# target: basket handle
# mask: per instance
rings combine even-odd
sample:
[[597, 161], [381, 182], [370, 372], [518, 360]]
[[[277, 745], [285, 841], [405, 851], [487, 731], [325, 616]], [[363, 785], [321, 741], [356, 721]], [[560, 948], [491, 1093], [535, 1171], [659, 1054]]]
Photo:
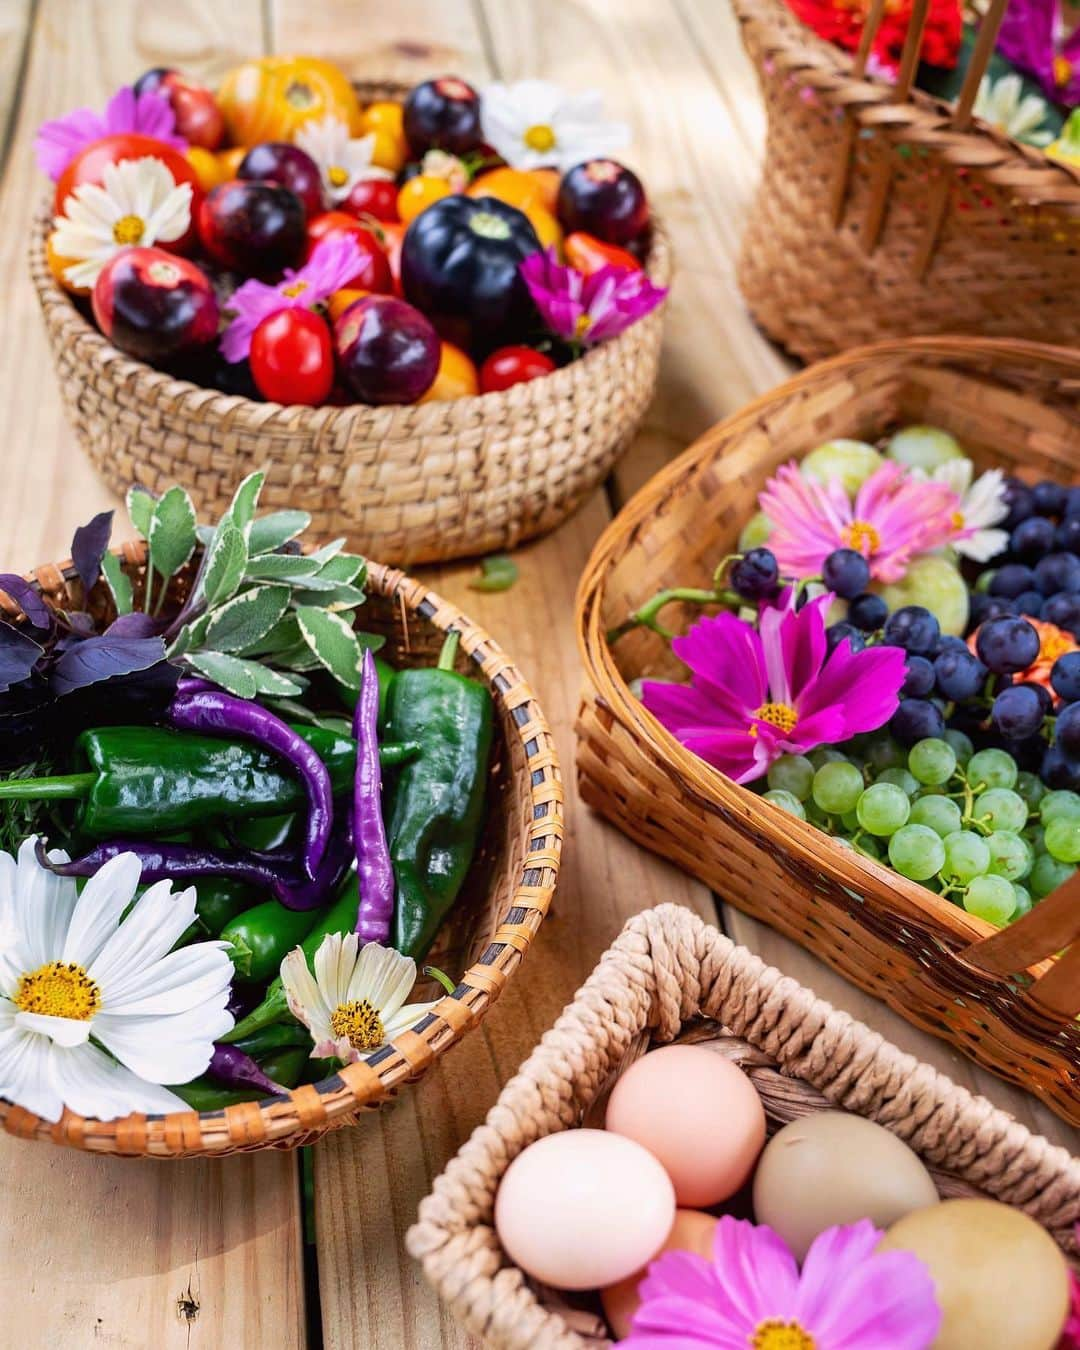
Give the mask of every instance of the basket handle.
[[962, 959], [986, 972], [1001, 976], [1013, 975], [1057, 954], [1062, 953], [1031, 986], [1030, 997], [1040, 1010], [1055, 1018], [1071, 1019], [1080, 1012], [1080, 876], [1079, 872], [1038, 903], [1028, 914], [991, 935], [972, 944], [960, 953]]

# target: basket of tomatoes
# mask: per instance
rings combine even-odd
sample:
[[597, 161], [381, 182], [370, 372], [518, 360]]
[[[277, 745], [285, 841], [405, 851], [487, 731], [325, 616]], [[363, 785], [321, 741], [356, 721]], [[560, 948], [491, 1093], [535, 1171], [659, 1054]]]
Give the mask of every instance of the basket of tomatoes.
[[221, 511], [252, 468], [267, 467], [267, 504], [307, 509], [317, 533], [345, 536], [359, 550], [396, 563], [441, 560], [505, 548], [556, 526], [601, 481], [633, 435], [654, 392], [672, 251], [637, 175], [612, 156], [627, 140], [626, 127], [605, 120], [597, 98], [532, 80], [478, 91], [453, 76], [402, 86], [354, 84], [333, 64], [303, 56], [245, 61], [212, 92], [173, 70], [157, 67], [117, 92], [102, 114], [85, 109], [41, 126], [36, 143], [37, 159], [55, 185], [33, 232], [30, 262], [67, 410], [92, 463], [115, 491], [181, 482], [203, 512]]

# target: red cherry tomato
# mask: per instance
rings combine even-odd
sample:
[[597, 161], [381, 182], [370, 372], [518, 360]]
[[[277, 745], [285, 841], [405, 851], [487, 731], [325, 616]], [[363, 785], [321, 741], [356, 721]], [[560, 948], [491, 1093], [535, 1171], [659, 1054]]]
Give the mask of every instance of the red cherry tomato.
[[369, 216], [380, 221], [395, 223], [399, 220], [397, 205], [398, 186], [393, 179], [368, 179], [357, 182], [342, 205], [344, 211], [358, 217]]
[[402, 298], [401, 275], [401, 256], [406, 226], [399, 222], [380, 222], [378, 229], [379, 240], [388, 258], [393, 280], [393, 294]]
[[262, 320], [253, 334], [250, 355], [251, 372], [256, 385], [266, 399], [285, 404], [321, 405], [328, 397], [334, 382], [334, 360], [330, 330], [323, 319], [312, 311], [294, 308], [280, 311]]
[[173, 110], [178, 131], [190, 144], [210, 150], [218, 150], [224, 138], [224, 118], [211, 90], [189, 80], [176, 71], [167, 74], [163, 82]]
[[389, 261], [374, 232], [361, 224], [354, 216], [338, 211], [329, 211], [314, 217], [307, 225], [307, 256], [309, 257], [316, 244], [333, 233], [347, 233], [355, 239], [361, 254], [361, 265], [359, 271], [345, 283], [345, 288], [387, 294], [393, 293], [393, 279]]
[[508, 346], [494, 351], [483, 363], [480, 370], [480, 389], [482, 393], [502, 391], [514, 385], [530, 381], [551, 373], [555, 368], [555, 363], [546, 355], [526, 346]]

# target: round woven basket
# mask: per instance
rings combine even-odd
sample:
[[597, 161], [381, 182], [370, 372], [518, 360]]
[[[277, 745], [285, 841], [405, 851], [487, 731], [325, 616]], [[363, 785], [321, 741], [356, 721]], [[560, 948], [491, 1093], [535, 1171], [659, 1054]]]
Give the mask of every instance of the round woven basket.
[[[600, 537], [578, 591], [578, 625], [587, 682], [579, 715], [577, 765], [582, 798], [635, 839], [705, 881], [726, 900], [794, 938], [849, 979], [1001, 1076], [1033, 1092], [1072, 1124], [1080, 1124], [1080, 935], [1080, 875], [1000, 932], [935, 893], [837, 844], [826, 834], [737, 785], [681, 745], [635, 698], [629, 682], [644, 675], [681, 679], [686, 672], [657, 634], [638, 628], [611, 646], [605, 635], [660, 589], [710, 585], [716, 564], [735, 549], [740, 529], [756, 509], [758, 493], [778, 466], [837, 436], [875, 440], [898, 424], [929, 423], [950, 429], [978, 464], [1073, 483], [1080, 472], [1080, 353], [1002, 340], [928, 338], [880, 344], [822, 362], [764, 395], [734, 417], [714, 428], [640, 491]], [[664, 625], [681, 631], [699, 611], [664, 610]], [[1048, 965], [1039, 963], [1067, 948], [1070, 952]]]
[[[545, 377], [496, 393], [448, 401], [396, 406], [305, 407], [256, 402], [173, 378], [118, 352], [78, 310], [50, 273], [44, 248], [52, 221], [51, 198], [37, 218], [31, 240], [30, 271], [41, 305], [64, 404], [84, 450], [105, 482], [120, 495], [135, 482], [158, 494], [175, 481], [188, 489], [202, 517], [216, 517], [226, 508], [238, 483], [257, 467], [268, 471], [262, 500], [267, 509], [301, 508], [312, 514], [314, 534], [345, 537], [356, 551], [400, 565], [445, 560], [504, 549], [558, 526], [604, 479], [637, 430], [656, 389], [664, 306], [584, 356]], [[667, 286], [672, 274], [672, 252], [662, 224], [654, 216], [646, 267], [653, 282]], [[358, 84], [361, 101], [405, 95], [404, 85]]]
[[[563, 830], [563, 792], [552, 734], [528, 684], [492, 638], [447, 601], [398, 570], [369, 562], [364, 629], [386, 636], [385, 656], [396, 667], [434, 665], [446, 631], [460, 631], [458, 669], [486, 682], [494, 699], [496, 734], [483, 837], [461, 894], [439, 933], [428, 960], [449, 973], [463, 972], [458, 983], [416, 1026], [366, 1059], [317, 1084], [300, 1086], [282, 1097], [235, 1105], [213, 1112], [182, 1111], [164, 1115], [135, 1114], [105, 1123], [68, 1112], [54, 1126], [25, 1109], [0, 1100], [0, 1123], [8, 1133], [97, 1152], [158, 1157], [185, 1157], [308, 1144], [329, 1130], [351, 1123], [361, 1109], [380, 1106], [404, 1084], [420, 1077], [434, 1061], [480, 1021], [518, 967], [547, 912], [557, 879]], [[39, 567], [30, 576], [51, 604], [81, 609], [82, 586], [69, 563]], [[124, 568], [137, 578], [144, 572], [145, 547], [141, 541], [123, 546]], [[433, 983], [421, 996], [436, 998], [441, 988]]]
[[895, 85], [865, 75], [871, 39], [887, 7], [881, 0], [869, 4], [861, 49], [855, 56], [832, 45], [798, 21], [783, 0], [733, 0], [746, 48], [756, 67], [769, 119], [763, 176], [743, 240], [737, 276], [748, 306], [767, 333], [807, 361], [889, 336], [966, 332], [987, 336], [1015, 336], [1074, 346], [1080, 339], [1080, 172], [973, 120], [971, 108], [1008, 0], [991, 0], [955, 108], [912, 88], [923, 25], [912, 25]]
[[407, 1236], [407, 1247], [457, 1319], [493, 1350], [598, 1350], [611, 1344], [595, 1299], [566, 1295], [536, 1284], [508, 1259], [493, 1227], [493, 1204], [500, 1180], [513, 1159], [539, 1137], [580, 1125], [602, 1126], [605, 1097], [620, 1073], [655, 1042], [694, 1041], [728, 1057], [746, 1071], [763, 1101], [770, 1134], [783, 1124], [816, 1111], [841, 1108], [882, 1124], [922, 1155], [943, 1197], [982, 1195], [1020, 1208], [1044, 1225], [1075, 1264], [1074, 1224], [1080, 1216], [1080, 1161], [897, 1047], [731, 941], [683, 907], [664, 905], [633, 917], [590, 977], [438, 1179]]

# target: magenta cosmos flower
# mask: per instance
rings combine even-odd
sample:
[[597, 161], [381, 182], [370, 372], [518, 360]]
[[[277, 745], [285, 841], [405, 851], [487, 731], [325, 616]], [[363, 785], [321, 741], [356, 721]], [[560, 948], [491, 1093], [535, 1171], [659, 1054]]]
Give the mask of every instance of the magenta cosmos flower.
[[906, 670], [903, 649], [881, 646], [853, 652], [848, 638], [827, 655], [824, 615], [834, 596], [825, 594], [797, 610], [791, 605], [762, 608], [757, 629], [727, 611], [698, 621], [685, 636], [673, 639], [672, 650], [693, 672], [690, 686], [646, 681], [641, 691], [644, 705], [682, 744], [740, 784], [757, 779], [784, 753], [803, 754], [819, 745], [841, 743], [856, 733], [879, 729], [895, 712]]
[[801, 1274], [791, 1253], [773, 1230], [724, 1215], [716, 1225], [712, 1262], [693, 1252], [667, 1252], [653, 1262], [639, 1288], [642, 1303], [633, 1319], [631, 1336], [619, 1344], [630, 1350], [928, 1350], [943, 1320], [929, 1271], [914, 1254], [902, 1251], [875, 1252], [883, 1235], [869, 1220], [825, 1230], [810, 1247]]
[[75, 156], [88, 145], [108, 135], [127, 133], [136, 133], [157, 139], [179, 150], [187, 149], [187, 142], [176, 133], [175, 117], [167, 96], [158, 91], [145, 91], [137, 96], [131, 87], [123, 86], [109, 101], [102, 115], [88, 108], [78, 109], [61, 118], [45, 122], [39, 129], [33, 146], [39, 168], [55, 181]]
[[264, 319], [285, 309], [296, 308], [310, 309], [325, 302], [329, 296], [346, 285], [359, 272], [362, 262], [357, 244], [352, 235], [334, 231], [315, 246], [308, 261], [298, 270], [285, 269], [281, 281], [273, 285], [254, 279], [244, 282], [230, 297], [224, 308], [234, 316], [222, 334], [219, 345], [227, 362], [234, 363], [249, 357], [253, 333]]
[[558, 263], [554, 247], [545, 251], [533, 254], [522, 262], [519, 269], [544, 322], [551, 332], [566, 340], [592, 344], [617, 335], [658, 306], [667, 294], [667, 288], [655, 286], [641, 270], [607, 265], [589, 277]]
[[886, 462], [862, 483], [852, 503], [840, 482], [835, 479], [824, 485], [803, 476], [794, 461], [780, 468], [759, 496], [759, 506], [774, 526], [767, 543], [785, 574], [802, 578], [820, 574], [825, 557], [841, 546], [860, 552], [869, 561], [872, 577], [887, 583], [901, 579], [914, 555], [945, 545], [955, 534], [960, 504], [956, 494], [942, 482], [916, 480], [898, 463]]

